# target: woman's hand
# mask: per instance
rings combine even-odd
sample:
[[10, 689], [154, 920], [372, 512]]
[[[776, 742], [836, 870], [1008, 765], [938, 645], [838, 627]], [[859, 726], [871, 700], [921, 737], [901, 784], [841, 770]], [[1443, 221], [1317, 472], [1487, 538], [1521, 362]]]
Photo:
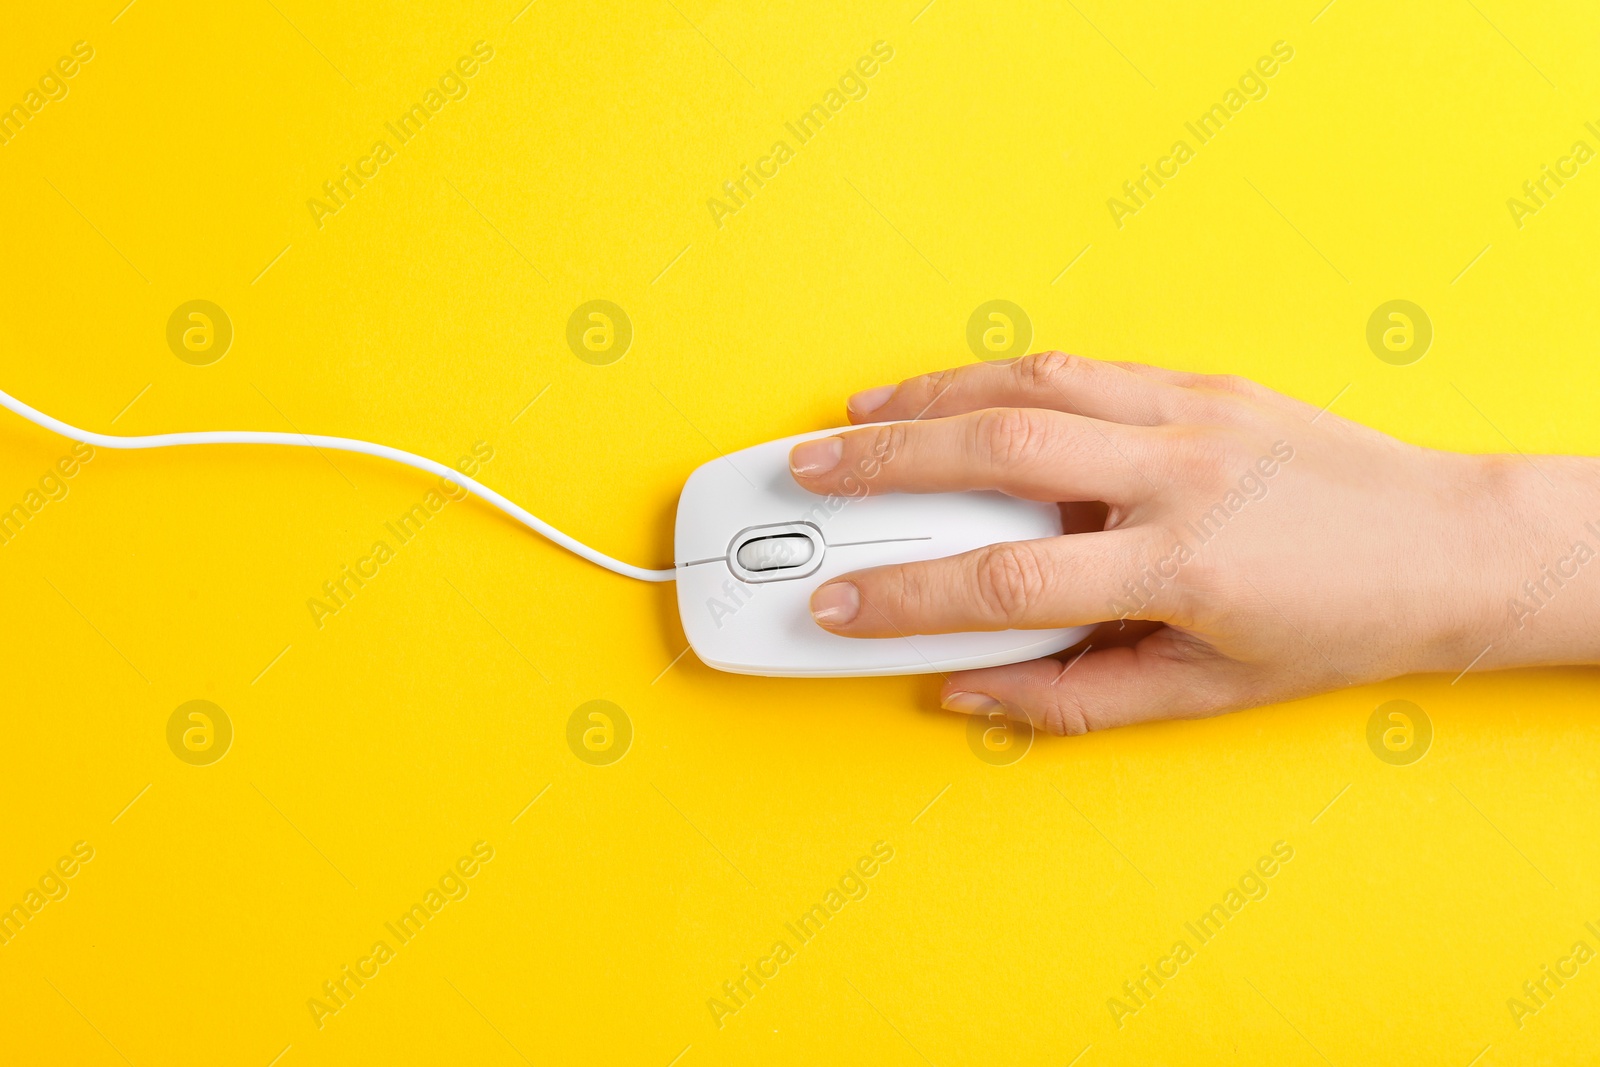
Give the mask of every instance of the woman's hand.
[[[833, 633], [857, 638], [1103, 623], [1083, 646], [1053, 659], [954, 673], [943, 683], [942, 706], [969, 714], [1004, 713], [1054, 733], [1071, 734], [1163, 717], [1195, 717], [1419, 671], [1450, 672], [1544, 662], [1593, 662], [1598, 651], [1594, 583], [1571, 558], [1578, 540], [1600, 545], [1600, 477], [1591, 459], [1462, 455], [1409, 445], [1251, 382], [1046, 352], [1008, 363], [973, 364], [858, 393], [848, 402], [852, 422], [884, 423], [796, 446], [790, 460], [798, 484], [818, 494], [861, 490], [844, 484], [868, 457], [880, 457], [867, 493], [995, 489], [1027, 499], [1062, 503], [1065, 535], [1050, 539], [1000, 544], [955, 557], [861, 571], [826, 583], [811, 598], [815, 620]], [[1564, 558], [1573, 577], [1540, 582]]]

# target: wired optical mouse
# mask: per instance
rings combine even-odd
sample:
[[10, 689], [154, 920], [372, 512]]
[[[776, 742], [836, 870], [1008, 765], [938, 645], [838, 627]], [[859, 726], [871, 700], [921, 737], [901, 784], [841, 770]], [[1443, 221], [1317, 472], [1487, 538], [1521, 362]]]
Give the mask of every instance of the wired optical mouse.
[[710, 461], [689, 475], [677, 507], [674, 545], [678, 607], [684, 631], [696, 655], [709, 666], [728, 672], [768, 676], [829, 677], [930, 673], [997, 665], [1045, 656], [1073, 645], [1093, 627], [868, 638], [843, 637], [824, 630], [813, 619], [808, 605], [812, 592], [826, 581], [854, 570], [954, 555], [1000, 542], [1052, 537], [1062, 534], [1060, 511], [1055, 505], [1023, 500], [992, 491], [916, 494], [903, 493], [818, 496], [800, 487], [790, 473], [789, 454], [795, 444], [843, 432], [829, 429], [768, 442]]
[[823, 582], [852, 570], [954, 555], [999, 542], [1051, 537], [1062, 533], [1058, 508], [987, 491], [821, 497], [803, 490], [791, 477], [787, 455], [794, 444], [842, 432], [833, 428], [765, 443], [715, 459], [692, 472], [676, 509], [675, 567], [654, 570], [620, 561], [563, 532], [477, 480], [437, 461], [386, 445], [335, 436], [263, 431], [206, 431], [127, 436], [85, 431], [41, 412], [0, 390], [0, 406], [49, 431], [98, 447], [122, 450], [221, 445], [268, 445], [340, 450], [385, 458], [445, 478], [480, 497], [563, 548], [619, 575], [650, 582], [677, 581], [680, 618], [692, 648], [705, 663], [719, 670], [754, 675], [824, 677], [929, 673], [996, 665], [1045, 656], [1081, 640], [1093, 627], [848, 639], [821, 629], [809, 613], [810, 594]]

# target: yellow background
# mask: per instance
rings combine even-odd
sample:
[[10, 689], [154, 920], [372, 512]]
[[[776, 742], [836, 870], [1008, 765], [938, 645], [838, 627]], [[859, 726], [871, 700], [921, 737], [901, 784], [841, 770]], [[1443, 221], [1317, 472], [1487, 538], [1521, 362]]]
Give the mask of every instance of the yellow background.
[[[555, 549], [479, 502], [451, 505], [319, 631], [305, 603], [425, 495], [433, 480], [376, 460], [295, 450], [185, 450], [97, 455], [0, 553], [5, 722], [0, 751], [0, 905], [19, 900], [80, 839], [96, 855], [0, 954], [0, 1060], [33, 1063], [776, 1063], [1544, 1063], [1592, 1052], [1600, 963], [1590, 963], [1519, 1029], [1505, 1003], [1600, 921], [1593, 676], [1581, 670], [1406, 679], [1227, 717], [1038, 743], [1010, 767], [976, 759], [962, 719], [936, 712], [934, 679], [768, 680], [717, 674], [684, 655], [672, 590], [617, 578]], [[96, 55], [0, 154], [0, 385], [29, 403], [92, 430], [295, 429], [383, 441], [446, 461], [489, 441], [484, 480], [570, 532], [630, 562], [667, 566], [676, 493], [688, 472], [720, 451], [839, 422], [847, 392], [967, 359], [966, 318], [984, 300], [1011, 299], [1031, 315], [1035, 345], [1248, 376], [1413, 441], [1467, 450], [1596, 451], [1598, 163], [1518, 230], [1505, 202], [1600, 120], [1593, 5], [1451, 0], [1269, 4], [970, 3], [470, 2], [445, 15], [397, 2], [105, 0], [13, 7], [0, 38], [0, 103], [16, 101], [79, 39]], [[1149, 205], [1118, 230], [1105, 203], [1281, 39], [1295, 58]], [[496, 850], [469, 888], [319, 1030], [306, 1004], [480, 839]], [[720, 1029], [706, 1005], [879, 840], [895, 849], [870, 886]], [[720, 229], [705, 203], [881, 39], [895, 58]], [[1117, 1026], [1106, 1005], [1280, 839], [1295, 857], [1146, 1007]], [[306, 204], [481, 39], [495, 57], [320, 230]], [[21, 501], [68, 445], [8, 414], [0, 418], [0, 506]], [[1437, 338], [1418, 364], [1390, 367], [1366, 348], [1366, 317], [1392, 297], [1425, 307]], [[1431, 752], [1409, 767], [1381, 763], [1365, 743], [1368, 715], [1389, 698], [1417, 703], [1436, 730]], [[196, 297], [225, 308], [236, 337], [220, 363], [191, 367], [166, 347], [167, 316]], [[566, 347], [567, 316], [590, 298], [625, 307], [636, 337], [620, 363], [590, 366]], [[167, 717], [193, 698], [222, 706], [236, 735], [220, 763], [190, 767], [166, 746]], [[635, 738], [620, 763], [590, 767], [567, 747], [568, 715], [593, 698], [624, 708]]]

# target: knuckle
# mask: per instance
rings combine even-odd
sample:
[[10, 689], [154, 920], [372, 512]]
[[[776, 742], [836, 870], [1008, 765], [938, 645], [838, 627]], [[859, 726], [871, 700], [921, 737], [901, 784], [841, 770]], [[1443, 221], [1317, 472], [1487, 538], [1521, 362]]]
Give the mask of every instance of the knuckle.
[[1153, 523], [1134, 535], [1138, 542], [1125, 575], [1126, 579], [1107, 604], [1114, 617], [1123, 620], [1157, 620], [1181, 624], [1189, 619], [1187, 597], [1191, 570], [1200, 565], [1196, 555], [1186, 548], [1193, 534], [1168, 523]]
[[917, 403], [921, 412], [916, 418], [928, 418], [935, 417], [929, 412], [937, 403], [939, 399], [956, 388], [959, 381], [959, 368], [946, 368], [927, 373], [913, 380], [916, 389]]
[[1201, 384], [1208, 389], [1238, 397], [1255, 398], [1261, 393], [1261, 387], [1251, 379], [1235, 374], [1224, 374], [1222, 375], [1206, 375], [1201, 380]]
[[883, 424], [862, 432], [861, 439], [861, 449], [851, 459], [849, 472], [867, 481], [875, 478], [900, 455], [904, 453], [908, 439], [907, 424], [897, 422]]
[[889, 462], [906, 447], [908, 435], [907, 424], [902, 422], [895, 422], [879, 428], [874, 441], [873, 452], [874, 457], [885, 463]]
[[980, 446], [995, 465], [1005, 467], [1024, 464], [1037, 459], [1044, 446], [1045, 430], [1039, 417], [1030, 409], [1014, 408], [999, 408], [980, 413], [976, 425]]
[[1065, 382], [1080, 375], [1084, 361], [1082, 357], [1057, 351], [1050, 351], [1026, 356], [1017, 363], [1017, 375], [1021, 384], [1031, 391], [1042, 391], [1060, 388]]
[[1065, 690], [1058, 693], [1045, 709], [1042, 724], [1046, 732], [1058, 736], [1080, 736], [1089, 732], [1091, 728], [1089, 718], [1080, 695], [1072, 690]]
[[1177, 459], [1177, 465], [1183, 474], [1200, 480], [1206, 485], [1235, 475], [1242, 466], [1250, 461], [1248, 451], [1237, 433], [1223, 428], [1206, 426], [1184, 428], [1177, 432], [1173, 453]]
[[1040, 560], [1034, 551], [1019, 543], [999, 543], [982, 550], [977, 558], [976, 575], [977, 593], [980, 603], [991, 620], [1011, 626], [1024, 622], [1041, 600], [1046, 589], [1046, 575]]
[[923, 567], [903, 566], [888, 569], [882, 573], [884, 580], [882, 584], [879, 611], [887, 616], [896, 627], [906, 625], [915, 627], [915, 621], [924, 618], [937, 599], [931, 577]]

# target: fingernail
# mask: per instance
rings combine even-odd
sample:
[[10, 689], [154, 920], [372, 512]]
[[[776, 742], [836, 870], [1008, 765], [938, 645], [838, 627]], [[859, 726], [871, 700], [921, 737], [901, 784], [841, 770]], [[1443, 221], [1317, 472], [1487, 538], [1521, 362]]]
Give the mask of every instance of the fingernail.
[[974, 716], [981, 715], [986, 716], [1003, 710], [1003, 704], [986, 695], [964, 692], [955, 692], [944, 698], [940, 706], [945, 710]]
[[893, 385], [884, 385], [856, 393], [847, 400], [847, 408], [853, 415], [867, 415], [884, 405], [893, 394], [897, 387]]
[[823, 625], [835, 626], [847, 623], [858, 614], [860, 603], [860, 595], [856, 586], [847, 580], [823, 585], [811, 597], [811, 610], [815, 620]]
[[790, 459], [792, 471], [796, 474], [806, 476], [816, 476], [831, 470], [840, 462], [843, 450], [843, 440], [838, 437], [830, 437], [803, 443], [792, 449]]

